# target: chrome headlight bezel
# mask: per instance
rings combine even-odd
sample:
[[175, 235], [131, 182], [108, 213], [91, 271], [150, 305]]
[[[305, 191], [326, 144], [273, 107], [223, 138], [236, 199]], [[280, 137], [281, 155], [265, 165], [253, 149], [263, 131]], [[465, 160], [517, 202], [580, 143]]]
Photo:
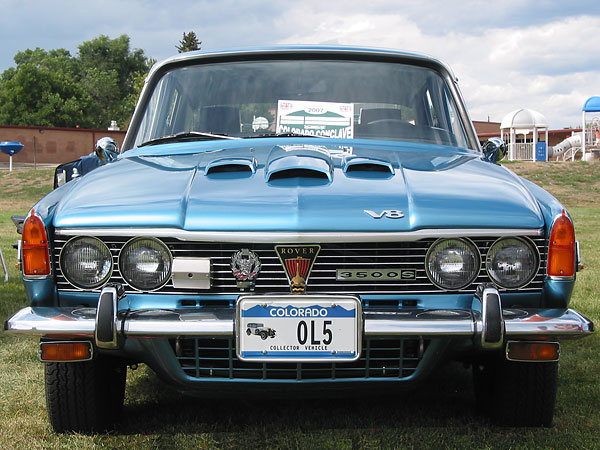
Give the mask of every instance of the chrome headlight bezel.
[[[525, 287], [534, 280], [539, 271], [541, 260], [539, 250], [535, 244], [528, 238], [517, 236], [506, 236], [497, 239], [489, 248], [486, 257], [486, 272], [491, 281], [499, 287], [505, 289], [519, 289]], [[505, 280], [501, 280], [497, 277], [493, 275], [493, 271], [490, 267], [492, 263], [491, 260], [494, 247], [505, 242], [511, 241], [512, 240], [523, 243], [525, 248], [529, 249], [534, 259], [534, 263], [530, 274], [518, 283], [506, 283]]]
[[[437, 287], [447, 291], [460, 290], [472, 284], [477, 278], [481, 270], [481, 255], [477, 246], [469, 238], [440, 238], [433, 243], [429, 248], [426, 254], [425, 261], [425, 269], [428, 279]], [[445, 285], [438, 280], [431, 271], [430, 264], [431, 258], [437, 247], [445, 243], [450, 243], [453, 241], [461, 242], [466, 248], [470, 249], [473, 257], [473, 273], [462, 283], [455, 285]]]
[[[99, 288], [108, 282], [113, 273], [114, 260], [111, 252], [108, 246], [101, 240], [92, 236], [75, 236], [67, 241], [62, 248], [59, 255], [59, 265], [63, 276], [70, 284], [79, 289], [86, 290], [91, 290]], [[75, 279], [70, 272], [66, 265], [67, 252], [71, 246], [75, 245], [77, 241], [82, 241], [85, 240], [90, 241], [96, 244], [100, 252], [105, 252], [107, 257], [104, 263], [109, 263], [108, 272], [96, 282], [87, 284]]]
[[[173, 256], [167, 245], [159, 239], [152, 237], [135, 237], [126, 242], [120, 250], [118, 259], [119, 269], [121, 276], [126, 283], [134, 289], [143, 292], [153, 292], [163, 287], [172, 278]], [[124, 260], [127, 255], [127, 251], [130, 250], [133, 245], [140, 241], [148, 241], [155, 244], [164, 251], [164, 256], [163, 263], [167, 262], [168, 266], [167, 270], [164, 273], [164, 279], [161, 279], [160, 282], [152, 284], [151, 286], [139, 284], [136, 279], [128, 276], [128, 271], [123, 268]]]

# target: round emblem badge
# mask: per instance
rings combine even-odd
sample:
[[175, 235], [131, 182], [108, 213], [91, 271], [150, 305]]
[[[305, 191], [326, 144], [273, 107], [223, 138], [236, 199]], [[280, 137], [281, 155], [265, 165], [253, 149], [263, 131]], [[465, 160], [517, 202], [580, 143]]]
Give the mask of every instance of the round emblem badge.
[[242, 249], [231, 256], [231, 269], [233, 274], [237, 281], [237, 287], [242, 291], [246, 289], [254, 290], [255, 281], [261, 268], [261, 263], [259, 257], [253, 252], [248, 249]]

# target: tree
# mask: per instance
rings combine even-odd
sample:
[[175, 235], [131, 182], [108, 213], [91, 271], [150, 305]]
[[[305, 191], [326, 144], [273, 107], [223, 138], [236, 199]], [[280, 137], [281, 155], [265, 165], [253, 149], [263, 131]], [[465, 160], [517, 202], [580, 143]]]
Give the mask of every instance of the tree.
[[82, 72], [81, 83], [94, 101], [93, 107], [90, 112], [95, 118], [99, 128], [106, 128], [112, 119], [122, 126], [125, 126], [134, 110], [135, 102], [132, 106], [129, 98], [135, 91], [135, 79], [145, 75], [149, 72], [150, 62], [145, 56], [143, 50], [138, 49], [130, 50], [130, 40], [128, 36], [124, 35], [112, 40], [108, 36], [102, 35], [92, 40], [85, 42], [79, 46], [79, 59]]
[[0, 78], [0, 123], [16, 125], [43, 126], [55, 126], [72, 127], [77, 125], [86, 126], [91, 126], [86, 117], [86, 111], [92, 103], [88, 94], [78, 82], [79, 74], [79, 67], [66, 49], [52, 50], [48, 52], [39, 48], [17, 53], [14, 59], [18, 67], [5, 70]]
[[188, 33], [183, 32], [183, 37], [179, 43], [176, 47], [179, 53], [182, 53], [191, 51], [200, 50], [201, 41], [198, 41], [197, 37], [194, 31], [191, 31]]
[[113, 119], [123, 127], [127, 124], [133, 111], [143, 81], [154, 61], [148, 59], [140, 49], [130, 49], [128, 36], [124, 35], [112, 40], [105, 35], [80, 44], [78, 56], [74, 57], [65, 49], [45, 50], [38, 48], [17, 53], [14, 58], [17, 67], [5, 70], [0, 77], [0, 123], [12, 125], [50, 126], [107, 128]]

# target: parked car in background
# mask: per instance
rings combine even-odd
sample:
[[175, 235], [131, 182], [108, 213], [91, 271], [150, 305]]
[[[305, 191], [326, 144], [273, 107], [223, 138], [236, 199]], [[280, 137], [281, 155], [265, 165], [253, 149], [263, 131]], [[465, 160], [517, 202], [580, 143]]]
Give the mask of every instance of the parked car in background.
[[114, 160], [118, 155], [118, 143], [112, 138], [108, 137], [104, 137], [95, 142], [94, 151], [87, 155], [83, 156], [77, 160], [61, 164], [55, 168], [54, 185], [54, 189], [61, 186], [72, 179], [82, 176], [103, 165]]
[[[31, 303], [5, 322], [7, 332], [39, 336], [50, 422], [56, 431], [89, 431], [112, 428], [121, 413], [127, 365], [145, 363], [178, 390], [194, 392], [266, 385], [291, 389], [297, 386], [349, 388], [354, 394], [372, 385], [391, 390], [424, 379], [449, 359], [472, 364], [478, 405], [500, 423], [521, 426], [549, 426], [553, 422], [560, 340], [590, 335], [594, 324], [568, 306], [579, 265], [579, 250], [569, 212], [551, 195], [497, 163], [506, 151], [501, 140], [490, 140], [481, 148], [451, 70], [441, 62], [423, 55], [375, 49], [320, 47], [288, 47], [236, 51], [184, 53], [155, 65], [149, 75], [118, 158], [56, 189], [33, 207], [25, 221], [19, 249], [26, 293]], [[257, 339], [254, 331], [271, 330], [270, 339]]]

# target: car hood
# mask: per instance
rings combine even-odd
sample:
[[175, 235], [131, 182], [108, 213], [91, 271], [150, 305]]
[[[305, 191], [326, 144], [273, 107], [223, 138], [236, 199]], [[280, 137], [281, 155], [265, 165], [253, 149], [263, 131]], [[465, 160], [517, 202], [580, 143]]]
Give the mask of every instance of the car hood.
[[543, 226], [543, 217], [536, 201], [517, 176], [503, 167], [481, 160], [479, 153], [447, 147], [405, 143], [385, 144], [366, 143], [353, 147], [334, 145], [319, 140], [301, 139], [292, 142], [289, 138], [277, 140], [227, 141], [163, 145], [128, 152], [117, 161], [102, 167], [70, 183], [78, 183], [67, 191], [54, 210], [54, 227], [169, 227], [193, 231], [405, 231], [436, 228], [517, 228], [538, 229]]

